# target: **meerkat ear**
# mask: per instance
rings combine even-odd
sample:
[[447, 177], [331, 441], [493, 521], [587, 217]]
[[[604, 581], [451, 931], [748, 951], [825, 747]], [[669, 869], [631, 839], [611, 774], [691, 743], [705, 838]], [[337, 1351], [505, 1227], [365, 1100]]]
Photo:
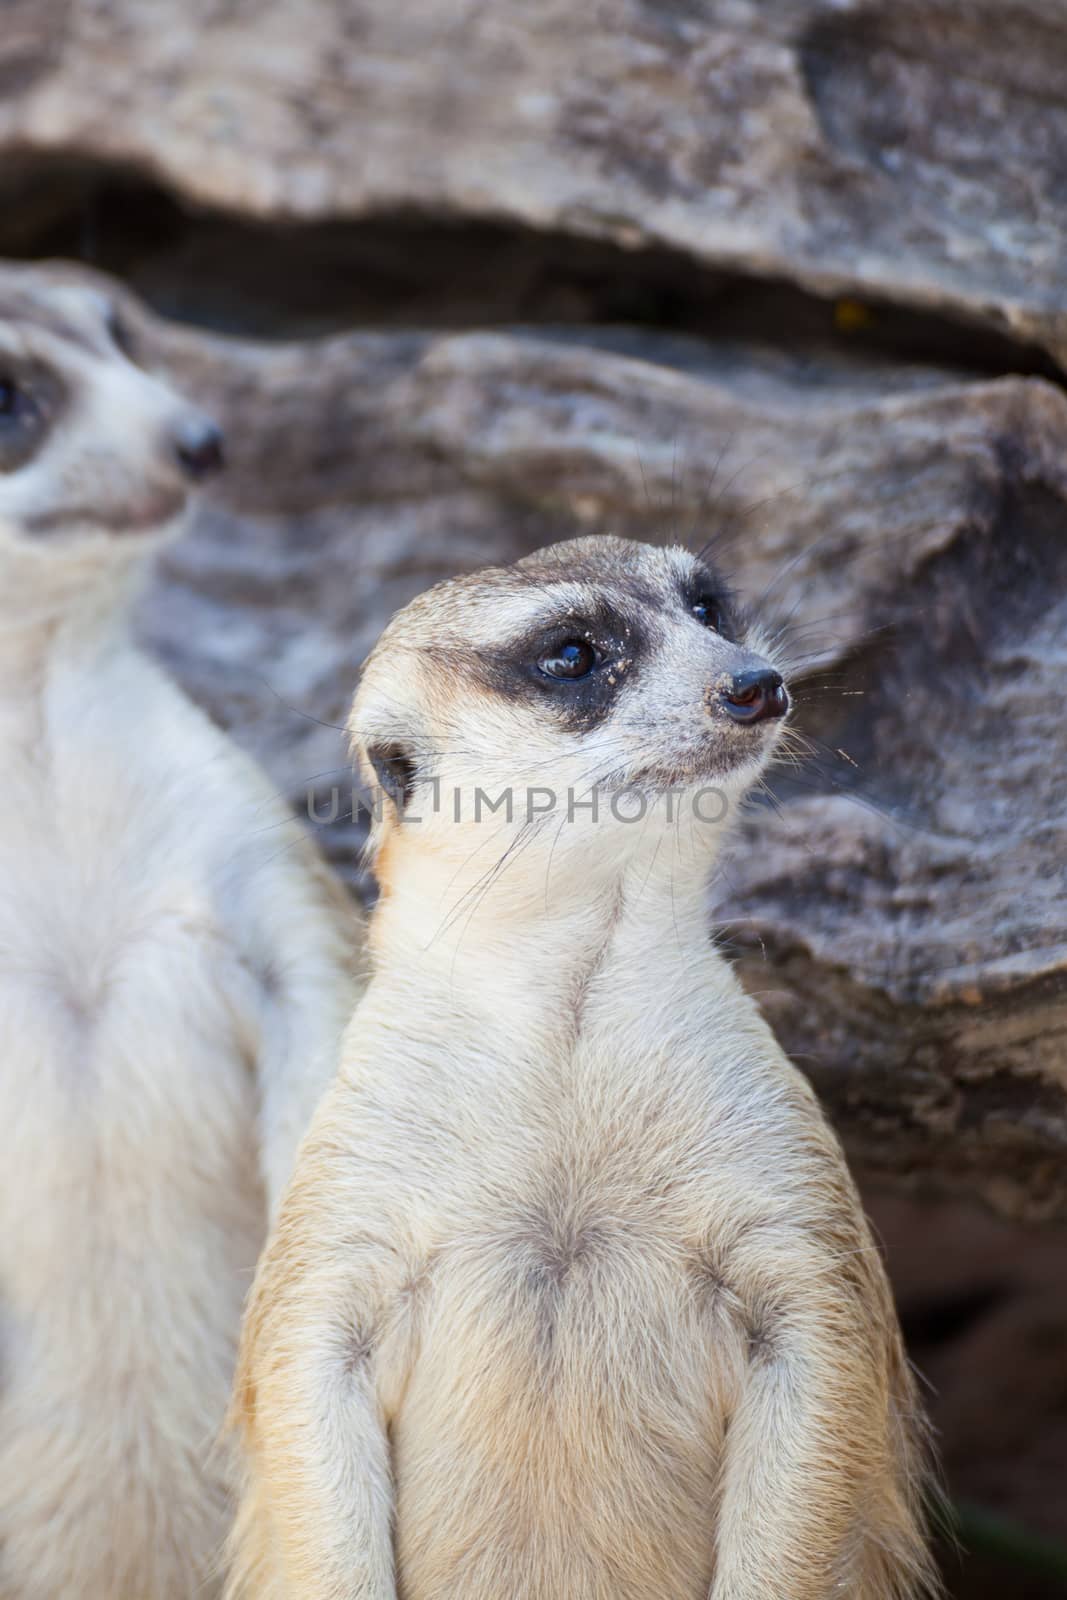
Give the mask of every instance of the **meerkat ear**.
[[414, 792], [417, 779], [417, 767], [413, 753], [398, 743], [379, 744], [367, 746], [367, 757], [383, 790], [392, 800], [399, 814], [403, 813]]

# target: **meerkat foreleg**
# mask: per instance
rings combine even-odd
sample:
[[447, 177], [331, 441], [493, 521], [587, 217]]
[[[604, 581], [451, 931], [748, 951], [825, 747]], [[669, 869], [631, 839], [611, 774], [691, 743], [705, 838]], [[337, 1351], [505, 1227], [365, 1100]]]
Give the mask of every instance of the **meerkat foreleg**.
[[287, 1326], [267, 1361], [255, 1368], [251, 1456], [245, 1510], [236, 1530], [235, 1575], [230, 1597], [267, 1594], [280, 1600], [396, 1600], [393, 1549], [393, 1489], [387, 1433], [379, 1409], [371, 1363], [357, 1344], [360, 1338], [327, 1312], [321, 1321], [307, 1303]]
[[341, 960], [323, 964], [324, 971], [306, 970], [311, 963], [285, 960], [289, 952], [281, 949], [275, 961], [277, 995], [270, 998], [264, 1008], [258, 1064], [258, 1081], [260, 1104], [260, 1159], [264, 1185], [272, 1213], [277, 1208], [293, 1170], [297, 1150], [323, 1094], [334, 1076], [345, 1023], [343, 1008], [350, 1000], [354, 987]]
[[295, 848], [263, 865], [250, 845], [242, 874], [231, 869], [222, 884], [234, 940], [252, 984], [250, 1012], [250, 1055], [254, 1058], [259, 1105], [258, 1130], [261, 1174], [271, 1214], [275, 1213], [293, 1170], [296, 1152], [324, 1092], [335, 1075], [342, 1037], [364, 984], [359, 969], [365, 935], [360, 914], [302, 838], [298, 821], [291, 821]]
[[750, 1327], [748, 1363], [739, 1405], [731, 1420], [727, 1438], [715, 1575], [709, 1600], [829, 1600], [844, 1593], [856, 1600], [891, 1600], [891, 1591], [859, 1586], [870, 1489], [885, 1470], [887, 1397], [871, 1367], [864, 1345], [870, 1335], [857, 1307], [829, 1285], [827, 1267], [809, 1266], [795, 1254], [789, 1268], [792, 1282], [807, 1280], [807, 1294], [793, 1295], [791, 1304], [775, 1296], [775, 1309]]
[[[332, 1150], [326, 1155], [313, 1130], [261, 1264], [246, 1316], [235, 1395], [235, 1422], [244, 1434], [247, 1480], [232, 1544], [231, 1600], [396, 1600], [393, 1542], [393, 1487], [390, 1453], [377, 1373], [378, 1337], [405, 1273], [400, 1251], [391, 1242], [391, 1224], [365, 1196], [362, 1208], [346, 1182], [347, 1154]], [[354, 1238], [351, 1218], [361, 1214], [362, 1232]]]

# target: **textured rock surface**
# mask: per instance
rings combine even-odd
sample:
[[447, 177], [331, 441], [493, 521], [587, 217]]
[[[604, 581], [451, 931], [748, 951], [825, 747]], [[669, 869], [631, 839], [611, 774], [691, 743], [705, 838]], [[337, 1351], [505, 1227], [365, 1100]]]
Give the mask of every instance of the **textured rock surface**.
[[[310, 788], [330, 852], [355, 883], [357, 840], [338, 729], [359, 661], [389, 612], [434, 578], [589, 528], [719, 542], [740, 587], [790, 630], [812, 763], [775, 780], [780, 809], [758, 808], [741, 829], [716, 908], [744, 973], [867, 1166], [975, 1191], [1019, 1217], [1067, 1212], [1067, 820], [1060, 791], [1067, 636], [1067, 409], [1057, 364], [1067, 361], [1067, 16], [1061, 0], [605, 0], [579, 7], [561, 0], [194, 0], [162, 10], [150, 0], [10, 0], [0, 8], [0, 250], [30, 256], [57, 250], [105, 263], [176, 317], [281, 342], [251, 344], [142, 319], [143, 350], [215, 403], [231, 433], [233, 472], [148, 597], [144, 629], [193, 691], [257, 750], [301, 810]], [[364, 328], [314, 344], [312, 333]]]
[[368, 218], [383, 213], [490, 219], [679, 252], [711, 267], [797, 282], [820, 293], [850, 291], [1009, 330], [1063, 358], [1067, 349], [1067, 220], [1062, 189], [1067, 160], [1067, 15], [1060, 0], [610, 0], [577, 6], [570, 0], [404, 0], [193, 0], [167, 9], [165, 27], [155, 0], [8, 0], [0, 40], [0, 144], [8, 150], [6, 185], [19, 185], [19, 162], [49, 160], [63, 168], [104, 160], [155, 178], [190, 202], [264, 220]]
[[339, 730], [359, 662], [391, 610], [435, 578], [590, 528], [716, 544], [740, 589], [786, 630], [799, 681], [800, 725], [815, 743], [812, 764], [775, 782], [780, 808], [752, 811], [722, 882], [718, 912], [748, 980], [866, 1164], [976, 1190], [1007, 1211], [1034, 1217], [1067, 1210], [1067, 828], [1060, 781], [1067, 754], [1061, 687], [1067, 667], [1067, 398], [1041, 380], [966, 381], [918, 366], [892, 371], [831, 355], [793, 360], [772, 351], [617, 333], [361, 334], [311, 345], [257, 347], [143, 321], [142, 349], [215, 404], [234, 439], [230, 480], [168, 562], [145, 608], [145, 631], [194, 692], [261, 755], [300, 810], [312, 792], [329, 854], [354, 878], [356, 844]]
[[[1031, 1546], [1026, 1564], [999, 1531], [972, 1518], [962, 1532], [967, 1600], [1026, 1600], [1063, 1595], [1067, 1582], [1067, 1557], [1052, 1555], [1064, 1529], [1064, 1485], [1067, 1480], [1067, 1287], [1062, 1270], [1063, 1243], [1060, 1229], [1019, 1229], [971, 1206], [869, 1191], [865, 1195], [873, 1223], [886, 1249], [909, 1353], [927, 1381], [925, 1396], [937, 1434], [939, 1453], [957, 1502], [1009, 1521], [1051, 1542], [1040, 1553]], [[951, 1594], [959, 1593], [961, 1553], [945, 1551], [945, 1573]]]

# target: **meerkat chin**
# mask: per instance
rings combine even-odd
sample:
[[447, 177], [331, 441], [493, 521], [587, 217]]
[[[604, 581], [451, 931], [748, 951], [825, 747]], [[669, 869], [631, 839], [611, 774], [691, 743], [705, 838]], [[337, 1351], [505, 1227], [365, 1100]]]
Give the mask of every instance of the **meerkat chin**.
[[[355, 751], [382, 804], [373, 839], [382, 893], [372, 924], [374, 975], [343, 1046], [341, 1068], [313, 1123], [255, 1283], [244, 1327], [237, 1393], [248, 1479], [236, 1527], [231, 1595], [282, 1600], [685, 1600], [903, 1600], [932, 1586], [922, 1520], [925, 1437], [885, 1275], [839, 1146], [815, 1100], [707, 935], [703, 895], [725, 812], [691, 805], [710, 786], [733, 807], [774, 751], [790, 702], [781, 676], [708, 567], [685, 552], [593, 537], [434, 587], [397, 616], [368, 660], [350, 718]], [[563, 797], [551, 813], [500, 801], [539, 787]], [[624, 792], [646, 802], [639, 821], [618, 803]], [[478, 817], [472, 790], [494, 800]]]
[[131, 643], [132, 578], [162, 537], [179, 526], [191, 487], [221, 464], [222, 437], [212, 422], [127, 357], [106, 294], [51, 271], [3, 269], [0, 273], [0, 998], [0, 1552], [3, 1600], [203, 1600], [219, 1592], [218, 1563], [229, 1520], [229, 1470], [216, 1445], [227, 1407], [243, 1296], [297, 1142], [325, 1079], [353, 996], [347, 970], [353, 931], [311, 849], [261, 773]]

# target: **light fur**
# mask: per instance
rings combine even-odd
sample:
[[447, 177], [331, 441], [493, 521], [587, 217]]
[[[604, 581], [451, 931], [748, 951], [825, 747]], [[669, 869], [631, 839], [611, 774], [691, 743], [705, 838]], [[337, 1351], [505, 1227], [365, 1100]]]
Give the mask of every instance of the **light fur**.
[[300, 831], [262, 773], [132, 643], [129, 606], [151, 551], [181, 525], [187, 490], [174, 455], [174, 432], [191, 408], [115, 348], [102, 294], [49, 273], [0, 271], [0, 369], [48, 400], [30, 459], [0, 475], [0, 1120], [0, 1589], [3, 1600], [204, 1600], [215, 1592], [232, 1508], [227, 1464], [217, 1444], [232, 1380], [241, 1308], [276, 1195], [332, 1064], [352, 1002], [354, 920]]
[[[382, 774], [383, 752], [412, 762], [411, 799], [385, 805], [374, 842], [383, 896], [372, 921], [373, 976], [344, 1043], [341, 1069], [314, 1122], [258, 1273], [244, 1328], [235, 1406], [248, 1467], [229, 1600], [832, 1600], [904, 1600], [934, 1587], [922, 1521], [925, 1433], [882, 1264], [834, 1133], [705, 930], [705, 887], [724, 828], [713, 804], [691, 805], [702, 783], [720, 788], [732, 810], [774, 750], [776, 724], [738, 729], [723, 712], [716, 688], [760, 658], [756, 631], [701, 628], [684, 597], [698, 567], [689, 554], [594, 538], [433, 589], [396, 618], [367, 664], [350, 725], [365, 772]], [[618, 617], [610, 710], [594, 729], [557, 714], [512, 646], [560, 619], [593, 636], [584, 619], [608, 603]], [[573, 817], [472, 821], [473, 791], [548, 785], [574, 796]], [[637, 802], [609, 806], [625, 787], [652, 802], [642, 823], [622, 823]], [[601, 815], [581, 809], [598, 786]]]

